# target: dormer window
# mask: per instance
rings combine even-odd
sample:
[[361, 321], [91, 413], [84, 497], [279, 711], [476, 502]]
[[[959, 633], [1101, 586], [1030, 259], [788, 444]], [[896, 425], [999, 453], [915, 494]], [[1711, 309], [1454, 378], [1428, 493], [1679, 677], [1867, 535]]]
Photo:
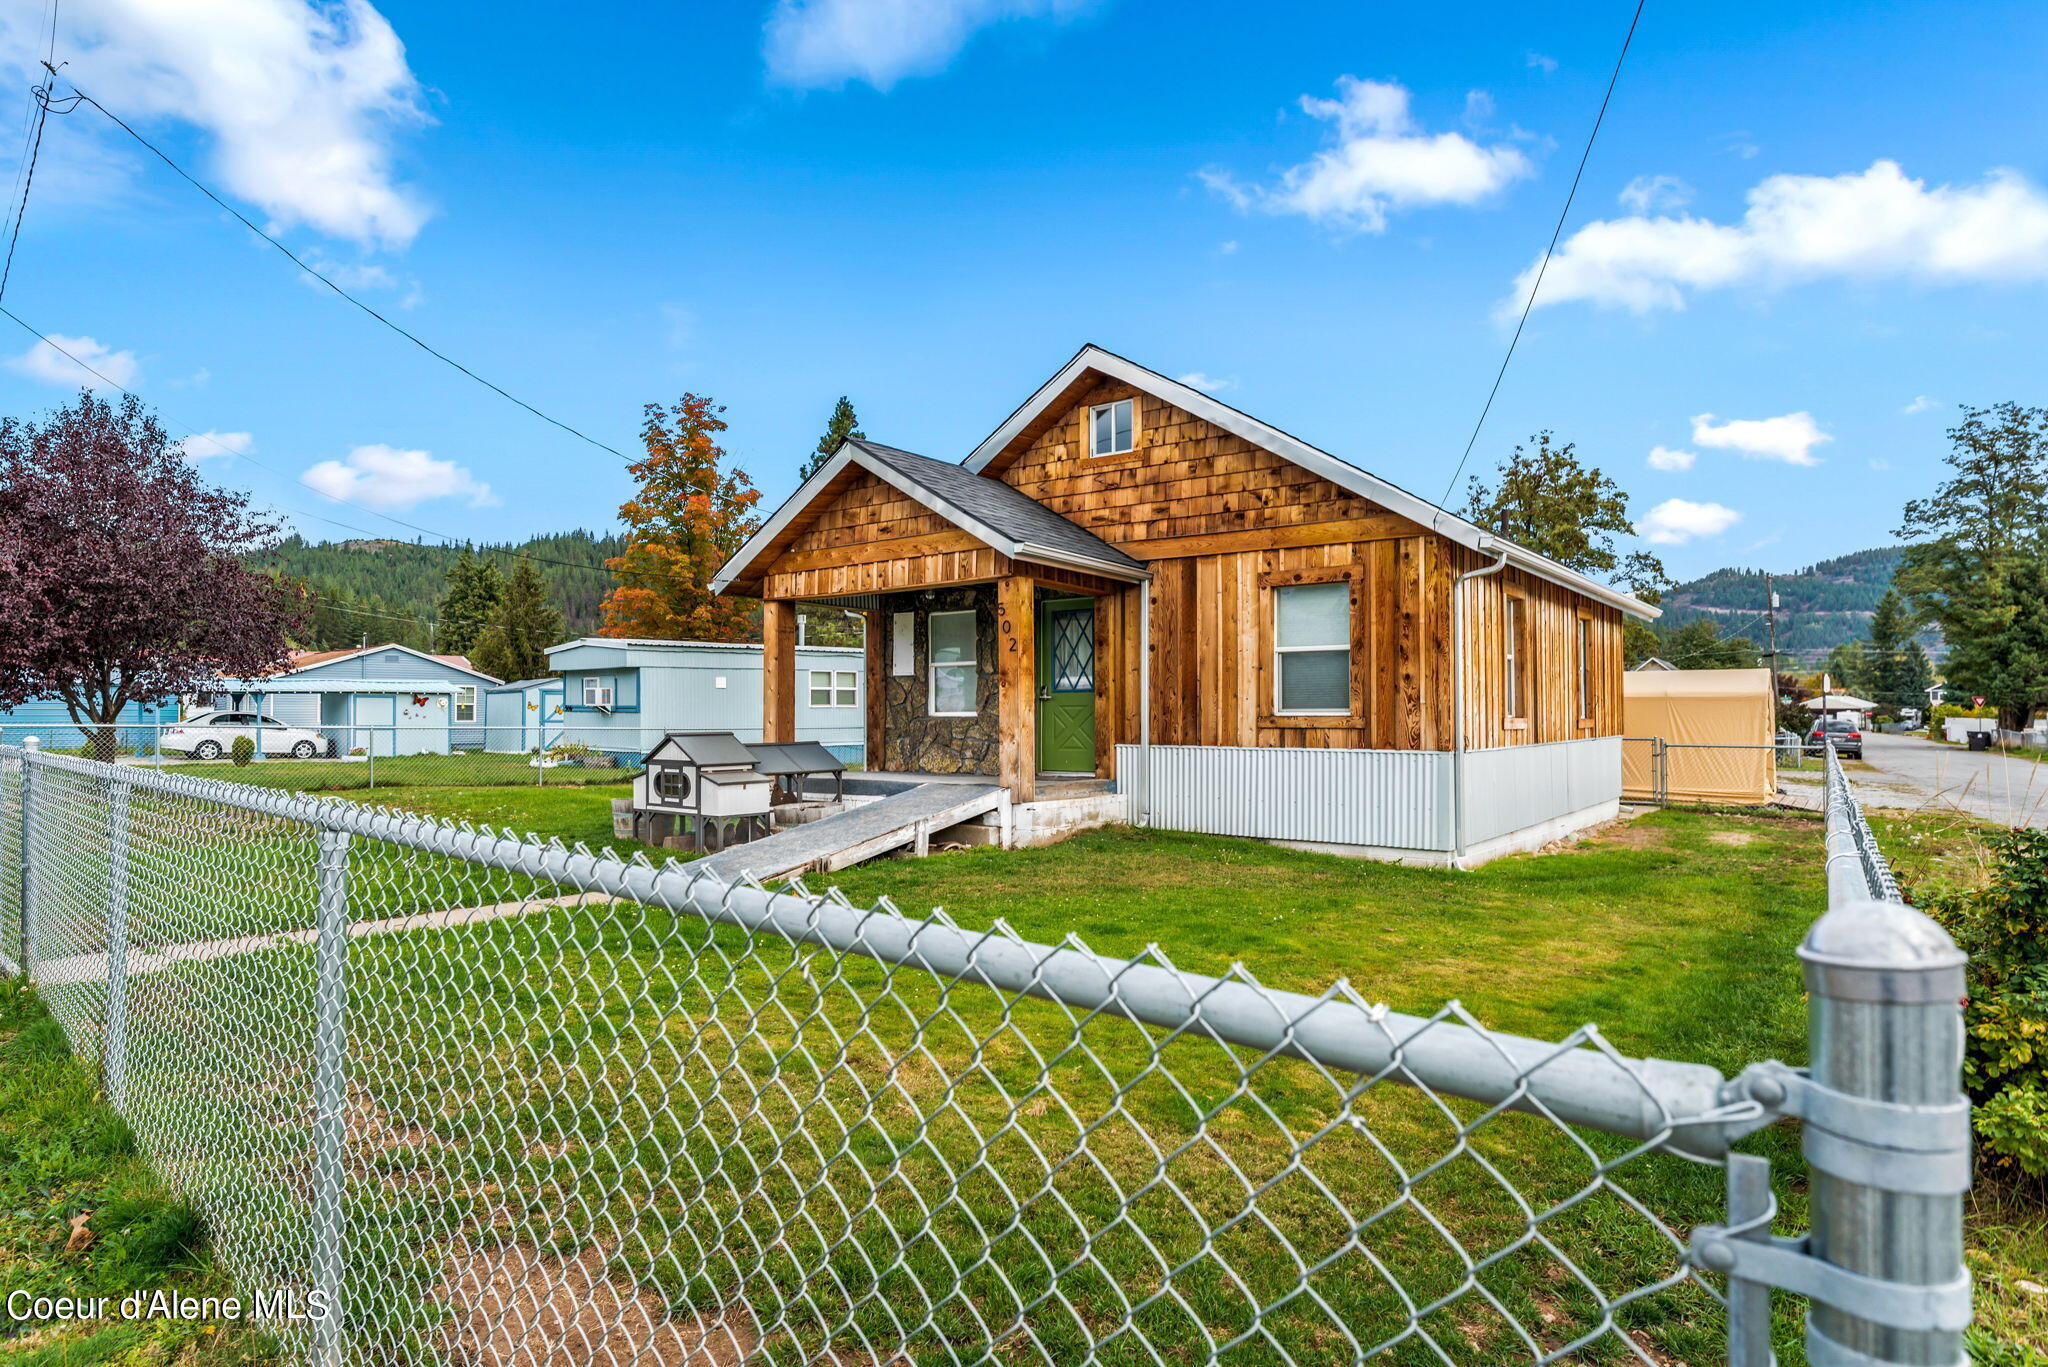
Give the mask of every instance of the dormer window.
[[1134, 449], [1135, 418], [1135, 401], [1129, 398], [1091, 407], [1089, 414], [1091, 456], [1098, 457], [1127, 453]]

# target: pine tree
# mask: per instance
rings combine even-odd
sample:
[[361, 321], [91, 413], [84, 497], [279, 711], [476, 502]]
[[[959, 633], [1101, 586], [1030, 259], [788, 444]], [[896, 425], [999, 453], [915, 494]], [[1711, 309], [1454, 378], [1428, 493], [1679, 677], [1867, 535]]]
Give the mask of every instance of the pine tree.
[[545, 650], [562, 638], [561, 614], [549, 603], [546, 583], [530, 561], [517, 561], [492, 620], [479, 635], [470, 659], [478, 670], [507, 681], [537, 678], [550, 673]]
[[859, 428], [856, 413], [848, 397], [843, 395], [838, 398], [825, 430], [816, 447], [798, 473], [800, 482], [809, 479], [836, 451], [842, 442], [848, 439], [862, 439], [865, 434]]
[[443, 653], [467, 654], [496, 611], [503, 592], [503, 579], [495, 563], [475, 556], [465, 547], [455, 564], [446, 573], [446, 589], [437, 608], [436, 648]]
[[753, 512], [761, 497], [743, 470], [720, 468], [727, 455], [714, 438], [727, 427], [719, 416], [724, 410], [707, 397], [687, 393], [668, 409], [648, 404], [642, 434], [648, 455], [628, 469], [640, 482], [639, 492], [619, 510], [629, 535], [624, 553], [606, 562], [618, 581], [605, 600], [604, 636], [736, 641], [758, 638], [758, 603], [712, 593], [708, 580], [760, 525]]

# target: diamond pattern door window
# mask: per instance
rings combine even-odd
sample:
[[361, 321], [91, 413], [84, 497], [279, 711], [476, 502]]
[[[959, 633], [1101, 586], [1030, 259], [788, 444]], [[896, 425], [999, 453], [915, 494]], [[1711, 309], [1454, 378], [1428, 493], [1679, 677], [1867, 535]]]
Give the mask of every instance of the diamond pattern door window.
[[1089, 608], [1053, 611], [1049, 615], [1051, 662], [1051, 689], [1056, 692], [1088, 692], [1094, 690], [1094, 612]]

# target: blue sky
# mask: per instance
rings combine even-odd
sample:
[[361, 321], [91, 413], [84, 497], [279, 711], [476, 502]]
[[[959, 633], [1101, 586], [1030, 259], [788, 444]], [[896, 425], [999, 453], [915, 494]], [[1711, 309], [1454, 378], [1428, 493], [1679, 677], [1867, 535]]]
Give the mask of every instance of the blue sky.
[[[774, 502], [787, 493], [837, 394], [850, 393], [871, 437], [957, 459], [1086, 340], [1212, 387], [1219, 396], [1432, 499], [1443, 494], [1507, 341], [1521, 278], [1548, 239], [1632, 6], [1163, 5], [1130, 0], [802, 0], [615, 8], [593, 23], [540, 4], [307, 7], [301, 0], [69, 0], [56, 39], [65, 74], [420, 336], [568, 423], [630, 450], [642, 404], [697, 389], [728, 405], [728, 447]], [[2048, 272], [2048, 123], [2038, 85], [2045, 29], [2025, 4], [1668, 5], [1650, 2], [1553, 268], [1472, 462], [1483, 471], [1536, 427], [1552, 427], [1624, 485], [1644, 531], [1680, 577], [1729, 563], [1785, 568], [1887, 541], [1901, 502], [1931, 488], [1958, 402], [2041, 401], [2042, 309]], [[50, 120], [6, 304], [43, 331], [70, 340], [183, 427], [228, 435], [203, 468], [273, 506], [411, 537], [322, 489], [439, 531], [488, 539], [611, 521], [629, 486], [620, 462], [510, 407], [325, 294], [87, 110]], [[0, 405], [21, 414], [63, 399], [68, 366], [18, 334], [0, 338]], [[45, 39], [41, 0], [0, 4], [0, 56], [16, 76]], [[310, 536], [351, 534], [301, 515]]]

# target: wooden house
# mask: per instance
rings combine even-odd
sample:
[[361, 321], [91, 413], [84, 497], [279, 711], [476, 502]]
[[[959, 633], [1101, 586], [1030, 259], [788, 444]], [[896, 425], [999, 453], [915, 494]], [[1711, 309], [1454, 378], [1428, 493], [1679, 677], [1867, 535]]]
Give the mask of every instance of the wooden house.
[[1049, 779], [1091, 778], [1129, 795], [1134, 820], [1436, 862], [1462, 863], [1611, 815], [1619, 799], [1623, 619], [1657, 611], [1621, 591], [1522, 548], [1215, 398], [1091, 345], [1055, 373], [961, 462], [937, 460], [865, 440], [848, 440], [726, 564], [713, 585], [763, 600], [765, 739], [792, 739], [799, 691], [794, 622], [798, 603], [827, 604], [867, 614], [865, 749], [869, 772], [988, 774], [1029, 805]]

